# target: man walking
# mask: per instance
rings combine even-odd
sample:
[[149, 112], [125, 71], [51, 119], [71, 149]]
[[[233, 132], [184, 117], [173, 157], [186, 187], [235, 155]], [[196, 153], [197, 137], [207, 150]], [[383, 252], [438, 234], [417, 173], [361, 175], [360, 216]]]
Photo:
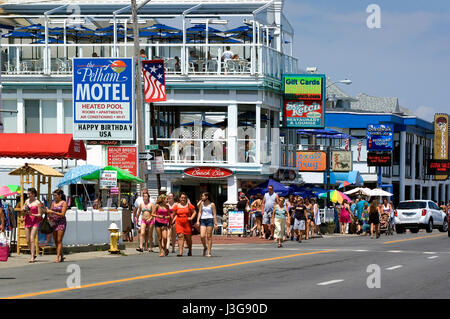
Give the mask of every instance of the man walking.
[[268, 229], [269, 230], [270, 228], [270, 235], [269, 239], [273, 240], [274, 229], [272, 225], [272, 214], [274, 207], [275, 204], [278, 199], [278, 194], [274, 193], [273, 186], [269, 184], [268, 191], [264, 196], [263, 203], [262, 202], [263, 217], [263, 221], [264, 233], [266, 234], [266, 238], [269, 233]]

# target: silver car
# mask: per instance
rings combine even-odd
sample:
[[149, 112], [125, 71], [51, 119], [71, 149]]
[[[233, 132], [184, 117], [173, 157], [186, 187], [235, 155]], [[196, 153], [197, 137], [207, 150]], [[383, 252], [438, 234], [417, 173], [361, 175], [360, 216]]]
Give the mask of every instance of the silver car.
[[411, 232], [416, 233], [421, 229], [424, 229], [430, 233], [436, 228], [443, 233], [448, 231], [448, 215], [440, 209], [436, 203], [430, 200], [411, 200], [400, 202], [395, 213], [395, 225], [397, 233], [403, 233], [405, 229], [410, 229]]

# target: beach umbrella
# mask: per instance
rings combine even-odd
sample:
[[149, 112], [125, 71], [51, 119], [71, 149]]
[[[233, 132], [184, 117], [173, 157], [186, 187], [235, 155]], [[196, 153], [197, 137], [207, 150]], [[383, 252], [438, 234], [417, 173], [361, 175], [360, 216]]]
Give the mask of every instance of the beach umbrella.
[[121, 181], [125, 181], [139, 183], [143, 183], [145, 182], [141, 179], [133, 175], [127, 171], [113, 166], [107, 166], [102, 169], [96, 171], [91, 174], [82, 177], [83, 180], [97, 180], [100, 178], [100, 174], [102, 170], [107, 171], [117, 171], [117, 179]]
[[363, 187], [360, 187], [353, 189], [344, 193], [347, 195], [357, 195], [370, 196], [369, 194], [371, 190], [368, 188]]
[[369, 191], [369, 196], [374, 197], [382, 196], [389, 197], [393, 196], [393, 194], [378, 188], [376, 188]]
[[20, 193], [20, 186], [16, 185], [8, 185], [0, 187], [0, 198], [8, 197], [9, 196], [16, 195]]
[[[97, 32], [114, 32], [114, 25], [110, 25], [110, 26], [102, 28], [98, 28], [94, 31]], [[117, 25], [116, 26], [116, 30], [119, 31], [125, 31], [125, 27], [123, 25], [119, 24]]]
[[[341, 204], [345, 198], [349, 203], [351, 200], [348, 196], [343, 193], [336, 190], [330, 190], [329, 192], [330, 200], [335, 203], [338, 202]], [[327, 196], [327, 192], [326, 192], [318, 195], [319, 198], [326, 198]]]
[[43, 38], [43, 35], [39, 33], [34, 33], [23, 31], [13, 31], [6, 34], [2, 35], [3, 38], [17, 38], [24, 39], [22, 38], [36, 39]]
[[158, 24], [160, 23], [149, 26], [139, 29], [142, 31], [155, 31], [161, 34], [161, 33], [165, 32], [166, 33], [177, 33], [181, 31], [182, 30], [163, 24]]
[[82, 177], [86, 176], [95, 172], [101, 170], [101, 167], [89, 164], [87, 165], [78, 166], [72, 169], [68, 170], [64, 176], [60, 181], [58, 185], [59, 188], [65, 185], [75, 184], [82, 181]]
[[248, 33], [252, 33], [253, 31], [253, 30], [250, 26], [244, 25], [233, 29], [232, 29], [224, 31], [224, 33], [230, 34], [239, 33], [244, 33], [242, 32]]
[[15, 30], [22, 31], [43, 31], [45, 30], [45, 26], [43, 26], [40, 24], [32, 24], [32, 25], [21, 27]]

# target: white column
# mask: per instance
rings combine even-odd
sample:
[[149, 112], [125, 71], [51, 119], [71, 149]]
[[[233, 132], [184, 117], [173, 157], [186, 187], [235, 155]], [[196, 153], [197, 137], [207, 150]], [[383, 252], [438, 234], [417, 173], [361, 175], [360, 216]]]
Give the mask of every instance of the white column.
[[17, 112], [18, 110], [17, 117], [17, 133], [25, 133], [25, 110], [24, 101], [22, 97], [22, 89], [18, 89], [17, 92]]
[[166, 184], [167, 194], [168, 194], [172, 192], [172, 181], [169, 179], [166, 180]]
[[[423, 167], [424, 169], [423, 157], [424, 159], [423, 152], [424, 154], [422, 145], [419, 145], [419, 155], [418, 153], [419, 159], [419, 165], [421, 169], [420, 170], [420, 176], [419, 176], [422, 181], [424, 178]], [[416, 177], [417, 179], [417, 176]]]
[[256, 163], [254, 164], [260, 164], [261, 162], [261, 106], [262, 105], [258, 104], [256, 106]]
[[413, 135], [412, 148], [411, 167], [411, 182], [410, 195], [410, 199], [415, 200], [415, 188], [416, 170], [415, 166], [416, 158], [416, 137], [417, 136]]
[[402, 131], [401, 133], [400, 131], [400, 169], [399, 188], [399, 200], [404, 202], [405, 198], [405, 171], [406, 151], [406, 131]]
[[[150, 123], [150, 108], [149, 103], [145, 103], [145, 115], [144, 122], [145, 120], [144, 127], [144, 136], [145, 140], [144, 144], [147, 145], [151, 144], [150, 143], [150, 125], [147, 123]], [[142, 115], [137, 115], [140, 116]]]
[[275, 111], [274, 114], [274, 126], [272, 129], [272, 138], [271, 145], [273, 154], [272, 155], [272, 165], [276, 166], [280, 166], [280, 156], [281, 150], [280, 135], [279, 124], [280, 116], [279, 111]]
[[445, 191], [446, 185], [444, 184], [442, 184], [440, 198], [439, 203], [440, 205], [440, 202], [445, 201], [446, 197], [445, 199]]
[[231, 204], [236, 204], [238, 200], [238, 187], [237, 176], [235, 175], [233, 175], [227, 178], [227, 199], [226, 203]]
[[435, 187], [433, 197], [432, 199], [437, 202], [439, 199], [439, 183], [435, 183]]
[[60, 89], [58, 90], [57, 91], [57, 133], [61, 134], [64, 133], [64, 105], [62, 97], [62, 90]]
[[430, 200], [432, 199], [432, 192], [431, 185], [429, 185], [427, 189], [427, 199]]
[[226, 157], [229, 165], [236, 165], [238, 157], [237, 156], [237, 142], [238, 120], [238, 108], [237, 104], [228, 105], [228, 112], [227, 143], [227, 153]]

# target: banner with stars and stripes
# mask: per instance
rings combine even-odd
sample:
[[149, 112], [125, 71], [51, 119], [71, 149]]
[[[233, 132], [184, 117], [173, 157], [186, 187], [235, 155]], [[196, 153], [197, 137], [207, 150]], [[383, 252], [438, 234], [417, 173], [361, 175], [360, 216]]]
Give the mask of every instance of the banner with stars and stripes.
[[163, 101], [167, 101], [166, 100], [165, 75], [164, 62], [163, 60], [143, 60], [142, 63], [143, 68], [144, 88], [145, 102], [148, 103]]

